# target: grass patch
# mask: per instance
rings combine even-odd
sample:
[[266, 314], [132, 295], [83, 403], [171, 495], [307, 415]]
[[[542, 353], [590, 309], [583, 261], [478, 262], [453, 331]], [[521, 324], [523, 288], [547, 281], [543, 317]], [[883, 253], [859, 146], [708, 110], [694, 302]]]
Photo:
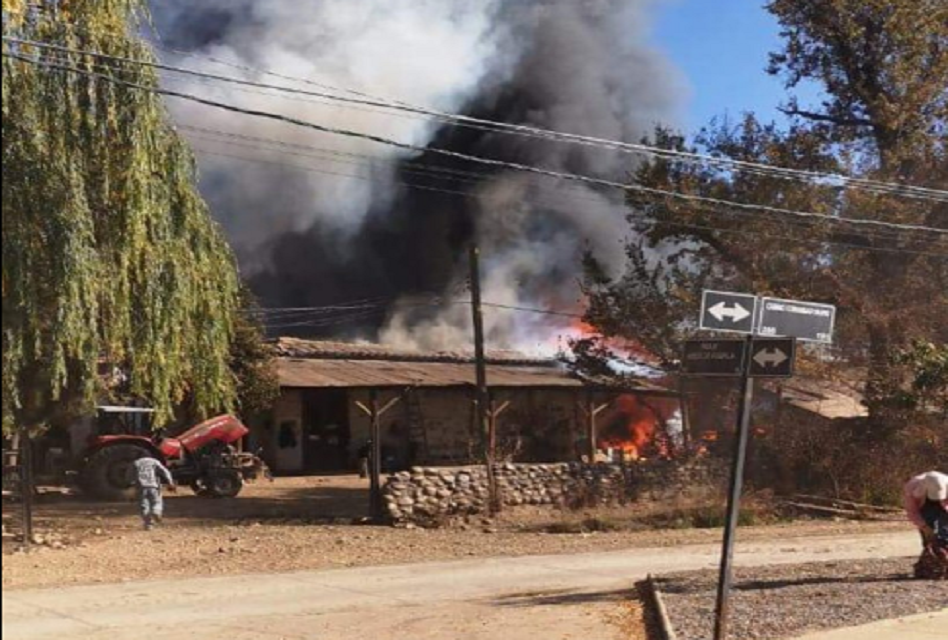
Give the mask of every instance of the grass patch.
[[[576, 534], [657, 530], [711, 529], [724, 527], [726, 519], [726, 507], [722, 504], [688, 505], [673, 505], [662, 508], [627, 507], [613, 512], [587, 513], [578, 518], [562, 512], [561, 518], [527, 527], [527, 531], [540, 531], [553, 534]], [[766, 504], [749, 501], [741, 509], [738, 524], [743, 527], [775, 524], [786, 519], [782, 517]]]

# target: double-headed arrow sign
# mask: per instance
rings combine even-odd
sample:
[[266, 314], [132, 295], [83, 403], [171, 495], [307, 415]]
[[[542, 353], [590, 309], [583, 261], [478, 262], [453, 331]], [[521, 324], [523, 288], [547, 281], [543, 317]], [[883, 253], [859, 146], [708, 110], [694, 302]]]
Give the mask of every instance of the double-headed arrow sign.
[[772, 348], [770, 349], [762, 349], [755, 354], [753, 358], [754, 362], [765, 369], [770, 368], [777, 367], [789, 359], [788, 355], [778, 348]]
[[792, 338], [754, 338], [751, 344], [750, 360], [748, 364], [748, 372], [751, 377], [789, 377], [793, 375], [794, 369], [796, 341]]
[[722, 301], [717, 303], [708, 310], [711, 315], [719, 322], [723, 322], [728, 319], [733, 323], [739, 322], [751, 316], [753, 312], [746, 309], [739, 303], [734, 303], [733, 307], [729, 307], [725, 302]]
[[721, 331], [743, 333], [753, 333], [758, 301], [757, 296], [746, 294], [713, 291], [705, 290], [702, 298], [701, 321], [700, 328]]

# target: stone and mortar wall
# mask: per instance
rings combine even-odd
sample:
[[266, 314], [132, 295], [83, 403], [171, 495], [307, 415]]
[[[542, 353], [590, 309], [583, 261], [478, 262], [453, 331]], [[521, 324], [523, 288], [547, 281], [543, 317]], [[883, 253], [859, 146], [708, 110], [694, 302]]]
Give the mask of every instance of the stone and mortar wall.
[[[658, 461], [627, 465], [567, 463], [543, 464], [500, 464], [495, 466], [501, 502], [507, 506], [531, 505], [557, 507], [617, 505], [637, 501], [661, 501], [684, 498], [699, 499], [719, 494], [724, 477], [724, 468], [709, 459], [688, 462]], [[452, 516], [486, 512], [488, 489], [486, 466], [459, 467], [417, 467], [390, 476], [383, 488], [383, 497], [388, 515], [394, 522], [424, 522]]]

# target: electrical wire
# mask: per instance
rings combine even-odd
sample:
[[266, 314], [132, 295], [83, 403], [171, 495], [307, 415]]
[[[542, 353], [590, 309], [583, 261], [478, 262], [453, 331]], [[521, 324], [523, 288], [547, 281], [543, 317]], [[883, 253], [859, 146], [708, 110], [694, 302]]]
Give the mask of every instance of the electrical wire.
[[[948, 258], [948, 252], [944, 253], [891, 247], [868, 246], [827, 239], [796, 238], [791, 236], [766, 233], [757, 230], [739, 229], [732, 229], [698, 224], [658, 220], [654, 223], [696, 230], [709, 230], [745, 236], [753, 236], [790, 241], [796, 243], [824, 246], [830, 244], [856, 250], [873, 251], [888, 253], [920, 255], [941, 258]], [[255, 163], [274, 165], [319, 174], [363, 181], [373, 181], [370, 177], [325, 170], [314, 167], [211, 151], [195, 146], [195, 152], [202, 154]], [[394, 182], [410, 189], [477, 199], [479, 195], [466, 191], [436, 187], [399, 180]], [[892, 237], [862, 233], [870, 240], [891, 241]], [[746, 216], [744, 212], [722, 212], [714, 210], [725, 215]], [[523, 201], [543, 204], [545, 203], [535, 197]], [[562, 202], [549, 201], [549, 205], [562, 205]], [[577, 199], [591, 199], [578, 195], [572, 195]], [[799, 221], [791, 221], [793, 225], [804, 224]]]
[[[380, 161], [380, 156], [339, 151], [322, 147], [291, 143], [253, 136], [235, 134], [205, 128], [182, 125], [181, 130], [200, 132], [194, 138], [234, 146], [248, 148], [258, 151], [261, 146], [265, 146], [294, 149], [306, 149], [316, 153], [306, 153], [291, 151], [281, 153], [307, 158], [313, 158], [328, 162], [355, 165], [376, 163]], [[495, 174], [490, 173], [450, 169], [429, 164], [409, 162], [400, 172], [478, 184]], [[887, 232], [875, 231], [871, 238], [879, 240], [897, 240], [899, 236], [896, 232]], [[279, 164], [304, 170], [310, 168], [277, 161], [261, 160], [261, 162]], [[788, 221], [792, 224], [811, 226], [810, 222]], [[592, 200], [576, 193], [575, 199]], [[233, 156], [237, 159], [254, 160], [243, 156]], [[207, 150], [210, 155], [225, 155]], [[401, 182], [412, 187], [412, 183]]]
[[[343, 317], [335, 318], [319, 318], [309, 321], [303, 320], [282, 324], [266, 324], [268, 330], [277, 329], [307, 327], [322, 327], [343, 324], [359, 319], [366, 319], [378, 313], [361, 312], [356, 314], [349, 314]], [[483, 307], [522, 313], [578, 319], [583, 318], [583, 314], [579, 313], [545, 309], [485, 301], [481, 303]], [[446, 305], [469, 305], [473, 303], [470, 299], [445, 300], [435, 296], [430, 303], [414, 303], [400, 306], [399, 308], [414, 307], [429, 307], [436, 308]], [[317, 313], [329, 307], [312, 307], [307, 309]], [[276, 308], [272, 311], [282, 311], [282, 308]]]
[[93, 77], [137, 89], [172, 96], [231, 111], [285, 122], [329, 133], [365, 139], [414, 151], [433, 153], [493, 166], [498, 166], [561, 179], [683, 199], [698, 202], [721, 205], [753, 211], [765, 211], [815, 220], [821, 220], [839, 224], [866, 225], [874, 228], [924, 232], [941, 235], [948, 235], [948, 231], [919, 225], [908, 225], [871, 220], [844, 218], [808, 212], [803, 212], [760, 205], [753, 205], [626, 184], [585, 176], [558, 172], [522, 164], [499, 161], [441, 149], [425, 148], [380, 137], [352, 131], [331, 128], [273, 113], [241, 108], [192, 95], [123, 81], [97, 73], [27, 57], [5, 51], [3, 55], [31, 64]]
[[66, 53], [80, 54], [106, 60], [131, 63], [205, 79], [301, 95], [354, 104], [405, 111], [411, 113], [492, 127], [511, 133], [538, 136], [551, 140], [564, 141], [614, 150], [632, 152], [699, 162], [741, 170], [764, 172], [772, 176], [800, 180], [826, 182], [830, 185], [849, 186], [886, 194], [943, 202], [948, 201], [948, 191], [912, 185], [899, 184], [846, 176], [840, 174], [797, 169], [678, 150], [670, 150], [643, 144], [637, 144], [555, 131], [533, 127], [480, 119], [411, 106], [401, 103], [348, 97], [258, 82], [203, 72], [147, 60], [140, 60], [7, 36], [2, 36], [5, 42]]

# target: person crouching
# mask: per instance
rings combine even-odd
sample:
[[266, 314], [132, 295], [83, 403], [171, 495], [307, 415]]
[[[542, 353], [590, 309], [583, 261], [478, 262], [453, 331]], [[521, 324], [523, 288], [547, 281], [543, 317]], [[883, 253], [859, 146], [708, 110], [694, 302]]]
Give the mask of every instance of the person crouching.
[[155, 524], [160, 524], [163, 517], [162, 481], [168, 485], [172, 493], [176, 491], [176, 486], [169, 470], [159, 461], [150, 457], [141, 457], [134, 462], [134, 483], [138, 490], [141, 517], [145, 530], [151, 530]]
[[908, 481], [904, 488], [904, 505], [909, 519], [918, 529], [921, 535], [923, 548], [921, 556], [915, 566], [915, 577], [927, 579], [948, 579], [948, 475], [937, 471], [929, 471], [915, 476]]

